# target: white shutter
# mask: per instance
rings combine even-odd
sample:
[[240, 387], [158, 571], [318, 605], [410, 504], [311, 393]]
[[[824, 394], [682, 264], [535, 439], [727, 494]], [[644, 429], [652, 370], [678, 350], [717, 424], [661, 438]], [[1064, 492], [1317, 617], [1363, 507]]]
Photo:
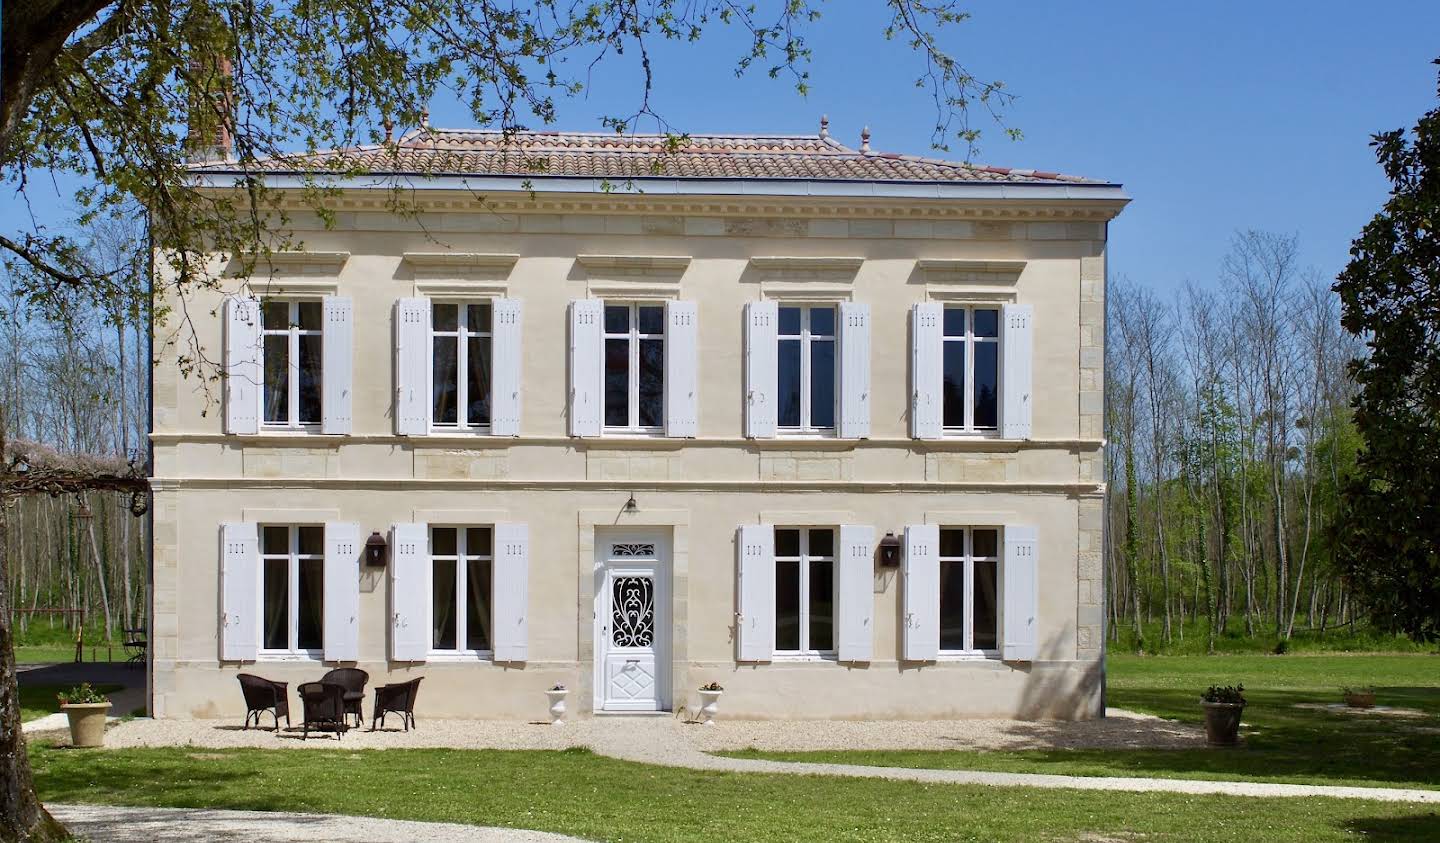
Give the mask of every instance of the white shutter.
[[772, 660], [775, 641], [775, 582], [774, 527], [767, 524], [741, 525], [737, 534], [737, 591], [736, 634], [738, 651], [737, 660], [743, 662], [768, 662]]
[[358, 661], [359, 565], [361, 551], [360, 526], [354, 523], [326, 522], [324, 535], [323, 612], [323, 635], [324, 657], [325, 661]]
[[1002, 659], [1006, 661], [1034, 661], [1037, 648], [1038, 563], [1038, 529], [1033, 526], [1005, 525], [1004, 530], [1004, 546], [1003, 569], [1001, 584], [1003, 609]]
[[494, 526], [494, 560], [492, 582], [492, 639], [493, 659], [498, 662], [523, 662], [527, 660], [528, 574], [529, 539], [528, 524], [501, 523]]
[[698, 431], [698, 317], [696, 303], [692, 301], [667, 301], [666, 306], [665, 347], [665, 369], [664, 373], [666, 436], [694, 438]]
[[259, 547], [258, 526], [254, 523], [223, 523], [221, 527], [222, 561], [221, 569], [222, 599], [221, 659], [227, 661], [254, 661], [257, 655], [259, 640]]
[[917, 439], [940, 439], [943, 435], [943, 305], [936, 303], [920, 303], [913, 306], [911, 314], [912, 364], [911, 436]]
[[602, 418], [602, 379], [603, 347], [602, 334], [603, 302], [596, 299], [572, 300], [570, 307], [570, 404], [569, 409], [570, 435], [580, 437], [600, 435]]
[[500, 298], [493, 301], [492, 332], [492, 372], [491, 431], [493, 435], [518, 436], [520, 432], [522, 393], [522, 309], [520, 299]]
[[1002, 382], [1003, 405], [1001, 410], [1002, 436], [1007, 439], [1031, 439], [1033, 356], [1033, 309], [1032, 305], [1007, 304], [1002, 307], [1001, 353], [1003, 362], [1001, 378]]
[[230, 434], [256, 434], [259, 426], [260, 394], [263, 384], [261, 358], [259, 302], [254, 298], [234, 296], [224, 299], [225, 318], [225, 431]]
[[432, 569], [428, 546], [427, 525], [422, 523], [393, 524], [390, 541], [390, 657], [392, 661], [421, 662], [426, 660], [430, 642], [430, 604], [432, 597]]
[[838, 659], [847, 662], [867, 662], [872, 659], [873, 647], [874, 568], [873, 564], [874, 530], [873, 526], [842, 525], [839, 532], [838, 577]]
[[428, 434], [429, 422], [431, 351], [430, 331], [431, 323], [430, 301], [425, 298], [402, 298], [397, 301], [395, 316], [396, 352], [396, 399], [394, 411], [397, 434], [407, 436], [421, 436]]
[[935, 525], [912, 525], [906, 527], [903, 568], [903, 659], [909, 661], [928, 661], [937, 659], [939, 646], [939, 527]]
[[745, 435], [749, 438], [774, 438], [777, 434], [778, 408], [778, 354], [777, 347], [778, 307], [775, 301], [755, 301], [745, 305], [745, 374], [746, 382]]
[[838, 434], [840, 438], [868, 438], [870, 434], [871, 329], [869, 304], [842, 302], [839, 307], [840, 327], [840, 420]]
[[352, 426], [353, 363], [354, 343], [352, 300], [348, 297], [329, 296], [323, 299], [322, 360], [322, 432], [326, 434], [350, 434]]

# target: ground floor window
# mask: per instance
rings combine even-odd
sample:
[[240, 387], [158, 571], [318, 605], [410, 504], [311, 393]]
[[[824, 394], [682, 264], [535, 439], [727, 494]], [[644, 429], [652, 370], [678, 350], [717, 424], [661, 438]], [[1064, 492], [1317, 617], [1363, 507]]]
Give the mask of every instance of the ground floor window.
[[941, 528], [940, 533], [940, 652], [945, 653], [993, 652], [998, 649], [998, 593], [999, 531], [994, 528]]
[[324, 610], [324, 526], [278, 526], [266, 525], [261, 527], [262, 543], [262, 563], [261, 650], [274, 654], [303, 653], [312, 655], [323, 650]]
[[431, 527], [430, 532], [430, 552], [432, 568], [431, 651], [439, 653], [483, 654], [492, 651], [491, 621], [492, 531], [490, 527]]
[[835, 530], [827, 528], [777, 528], [774, 533], [776, 577], [776, 651], [781, 654], [804, 655], [828, 655], [835, 653], [835, 591], [834, 562]]

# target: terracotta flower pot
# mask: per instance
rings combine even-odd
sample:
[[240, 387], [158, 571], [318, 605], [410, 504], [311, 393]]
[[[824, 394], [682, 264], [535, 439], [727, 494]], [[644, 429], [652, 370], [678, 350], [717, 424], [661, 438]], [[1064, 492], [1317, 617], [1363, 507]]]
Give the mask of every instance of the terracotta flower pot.
[[107, 715], [112, 703], [107, 701], [102, 703], [66, 704], [59, 706], [68, 716], [72, 747], [101, 747], [103, 743]]
[[1373, 708], [1375, 704], [1375, 693], [1372, 691], [1368, 692], [1349, 692], [1345, 693], [1344, 698], [1346, 705], [1353, 708], [1368, 709]]
[[1205, 723], [1207, 743], [1212, 746], [1235, 746], [1238, 742], [1238, 732], [1245, 705], [1235, 703], [1201, 702], [1205, 715]]

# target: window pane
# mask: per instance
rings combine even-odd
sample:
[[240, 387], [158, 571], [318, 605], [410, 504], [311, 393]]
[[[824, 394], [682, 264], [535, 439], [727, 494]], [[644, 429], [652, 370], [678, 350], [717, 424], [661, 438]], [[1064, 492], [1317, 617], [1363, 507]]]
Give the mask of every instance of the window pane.
[[630, 308], [626, 305], [607, 305], [604, 309], [604, 329], [606, 333], [625, 333], [629, 331], [629, 320]]
[[800, 646], [800, 588], [799, 563], [794, 561], [776, 563], [776, 650], [798, 650]]
[[323, 649], [323, 579], [324, 563], [322, 559], [301, 559], [299, 563], [299, 593], [297, 649]]
[[438, 336], [433, 339], [433, 366], [432, 385], [433, 421], [437, 424], [455, 424], [457, 420], [458, 381], [458, 354], [456, 340], [451, 337]]
[[457, 624], [455, 592], [457, 563], [453, 560], [441, 560], [433, 561], [432, 577], [432, 649], [454, 650], [457, 645]]
[[974, 423], [977, 428], [993, 428], [997, 427], [998, 411], [998, 344], [991, 342], [975, 344], [974, 376], [975, 384], [974, 413]]
[[778, 307], [778, 332], [782, 335], [799, 335], [801, 331], [801, 317], [802, 309], [798, 307]]
[[801, 345], [799, 340], [780, 340], [778, 344], [778, 376], [777, 381], [778, 391], [777, 400], [778, 424], [783, 427], [798, 427], [801, 423]]
[[664, 306], [643, 306], [638, 308], [639, 314], [639, 332], [645, 334], [664, 334]]
[[287, 423], [289, 419], [288, 398], [289, 371], [288, 364], [289, 337], [285, 335], [265, 335], [264, 340], [264, 377], [265, 409], [264, 421], [271, 423]]
[[321, 556], [324, 552], [324, 528], [320, 526], [303, 526], [298, 528], [298, 551], [300, 555]]
[[268, 526], [263, 528], [262, 536], [263, 540], [262, 547], [262, 553], [269, 555], [289, 555], [289, 528], [281, 526]]
[[436, 332], [455, 332], [458, 328], [458, 305], [446, 303], [433, 303], [432, 308], [432, 330]]
[[965, 333], [966, 311], [961, 308], [945, 308], [943, 315], [943, 332], [945, 337], [963, 337]]
[[964, 556], [964, 539], [965, 531], [961, 529], [941, 529], [940, 534], [940, 556], [952, 558]]
[[465, 551], [468, 556], [490, 556], [492, 548], [491, 541], [491, 530], [487, 527], [482, 528], [467, 528]]
[[940, 650], [964, 650], [964, 565], [959, 562], [941, 562], [940, 570]]
[[977, 529], [972, 532], [972, 555], [979, 557], [993, 557], [998, 556], [998, 535], [995, 529]]
[[998, 337], [998, 317], [999, 311], [994, 309], [976, 309], [974, 313], [974, 332], [977, 337]]
[[997, 562], [974, 562], [974, 619], [973, 646], [977, 649], [997, 649]]
[[322, 302], [301, 302], [297, 303], [298, 317], [298, 326], [300, 330], [309, 331], [318, 331], [322, 329]]
[[629, 425], [628, 407], [629, 385], [629, 341], [625, 339], [606, 339], [605, 344], [605, 392], [604, 421], [607, 426], [625, 427]]
[[467, 561], [466, 582], [466, 650], [491, 650], [491, 562], [487, 560], [472, 560]]
[[473, 304], [467, 306], [467, 327], [470, 332], [487, 333], [491, 331], [491, 306], [487, 304]]
[[834, 649], [833, 563], [828, 561], [811, 561], [809, 565], [810, 576], [809, 591], [809, 646], [810, 650], [825, 651]]
[[457, 556], [457, 532], [455, 528], [437, 527], [431, 529], [431, 543], [430, 552], [432, 556]]
[[663, 339], [645, 339], [639, 341], [639, 425], [644, 426], [660, 426], [664, 425], [663, 406], [663, 388], [664, 362]]
[[467, 424], [474, 425], [488, 425], [491, 420], [491, 362], [490, 357], [491, 341], [489, 337], [472, 337], [467, 338], [468, 367], [467, 384], [468, 395]]
[[775, 553], [777, 557], [798, 557], [800, 552], [799, 530], [793, 529], [776, 529], [775, 534]]
[[264, 575], [262, 627], [262, 647], [266, 649], [288, 649], [288, 612], [289, 566], [288, 559], [266, 559], [264, 563]]
[[262, 302], [261, 306], [262, 318], [262, 327], [266, 330], [285, 330], [289, 328], [289, 316], [290, 308], [288, 302], [271, 300]]
[[964, 427], [964, 390], [965, 344], [961, 342], [944, 342], [943, 347], [943, 425], [947, 427]]
[[812, 335], [835, 336], [835, 323], [836, 313], [835, 308], [823, 307], [813, 307], [809, 309], [810, 317], [810, 331]]
[[322, 356], [321, 351], [322, 337], [318, 335], [307, 335], [298, 337], [300, 358], [299, 365], [299, 389], [298, 406], [300, 423], [319, 423], [321, 419]]
[[812, 426], [822, 428], [834, 427], [835, 421], [835, 342], [832, 340], [811, 342], [811, 402], [810, 413]]
[[832, 530], [826, 529], [813, 529], [808, 531], [808, 554], [813, 557], [834, 557], [834, 534]]

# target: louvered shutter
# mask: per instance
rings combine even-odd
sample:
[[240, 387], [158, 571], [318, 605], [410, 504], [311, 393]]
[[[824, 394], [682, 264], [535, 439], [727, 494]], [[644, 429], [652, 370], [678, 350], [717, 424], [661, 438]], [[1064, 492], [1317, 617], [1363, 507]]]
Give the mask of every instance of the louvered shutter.
[[256, 434], [259, 426], [260, 394], [263, 384], [261, 356], [259, 302], [251, 297], [234, 296], [224, 299], [225, 318], [225, 431], [230, 434]]
[[570, 435], [578, 437], [600, 436], [602, 415], [602, 381], [603, 347], [602, 332], [603, 302], [596, 299], [572, 300], [570, 307], [570, 400], [569, 405]]
[[494, 561], [492, 585], [492, 601], [493, 659], [498, 662], [523, 662], [527, 660], [528, 648], [528, 578], [529, 534], [527, 524], [501, 523], [494, 527]]
[[390, 545], [390, 658], [395, 661], [422, 662], [427, 658], [430, 641], [430, 603], [432, 596], [432, 568], [429, 554], [427, 525], [422, 523], [403, 523], [392, 526]]
[[911, 435], [917, 439], [940, 439], [943, 435], [943, 305], [936, 303], [920, 303], [913, 306], [911, 313], [912, 365]]
[[492, 336], [492, 400], [491, 431], [493, 435], [518, 436], [520, 431], [522, 396], [522, 309], [520, 299], [500, 298], [493, 301]]
[[1031, 439], [1033, 358], [1033, 309], [1032, 305], [1006, 304], [1002, 309], [1001, 353], [1003, 362], [1002, 381], [1003, 403], [1001, 417], [1003, 439]]
[[259, 641], [259, 595], [260, 587], [258, 526], [253, 523], [223, 523], [221, 527], [222, 561], [221, 568], [222, 592], [221, 659], [225, 661], [252, 661], [256, 659]]
[[696, 303], [691, 301], [668, 301], [666, 305], [665, 364], [665, 411], [667, 436], [693, 438], [698, 433], [698, 316]]
[[778, 408], [778, 353], [777, 348], [778, 306], [774, 301], [755, 301], [745, 305], [745, 366], [746, 386], [745, 435], [749, 438], [774, 438], [777, 434]]
[[1002, 659], [1006, 661], [1034, 661], [1037, 648], [1038, 566], [1038, 530], [1035, 526], [1005, 525], [1004, 530], [1004, 551], [1002, 580], [1001, 584], [1003, 609]]
[[352, 413], [354, 337], [352, 300], [348, 297], [331, 296], [323, 298], [322, 359], [322, 432], [326, 434], [350, 434], [352, 427]]
[[871, 329], [869, 304], [842, 302], [839, 307], [840, 327], [840, 421], [838, 435], [842, 438], [868, 438], [870, 434]]
[[324, 535], [323, 614], [323, 637], [324, 659], [328, 661], [358, 661], [360, 528], [356, 523], [326, 522]]
[[847, 662], [867, 662], [872, 659], [873, 651], [874, 568], [873, 564], [874, 530], [872, 526], [842, 525], [839, 532], [838, 575], [838, 659]]
[[775, 638], [775, 580], [774, 527], [767, 524], [741, 525], [737, 535], [737, 607], [736, 616], [737, 660], [743, 662], [770, 662], [773, 657]]
[[928, 661], [937, 659], [939, 646], [939, 527], [935, 525], [912, 525], [905, 528], [905, 539], [902, 586], [903, 590], [903, 659], [909, 661]]
[[425, 298], [402, 298], [397, 301], [395, 321], [396, 341], [396, 401], [394, 410], [397, 435], [422, 436], [428, 433], [429, 425], [431, 345], [430, 338], [431, 316], [430, 301]]

